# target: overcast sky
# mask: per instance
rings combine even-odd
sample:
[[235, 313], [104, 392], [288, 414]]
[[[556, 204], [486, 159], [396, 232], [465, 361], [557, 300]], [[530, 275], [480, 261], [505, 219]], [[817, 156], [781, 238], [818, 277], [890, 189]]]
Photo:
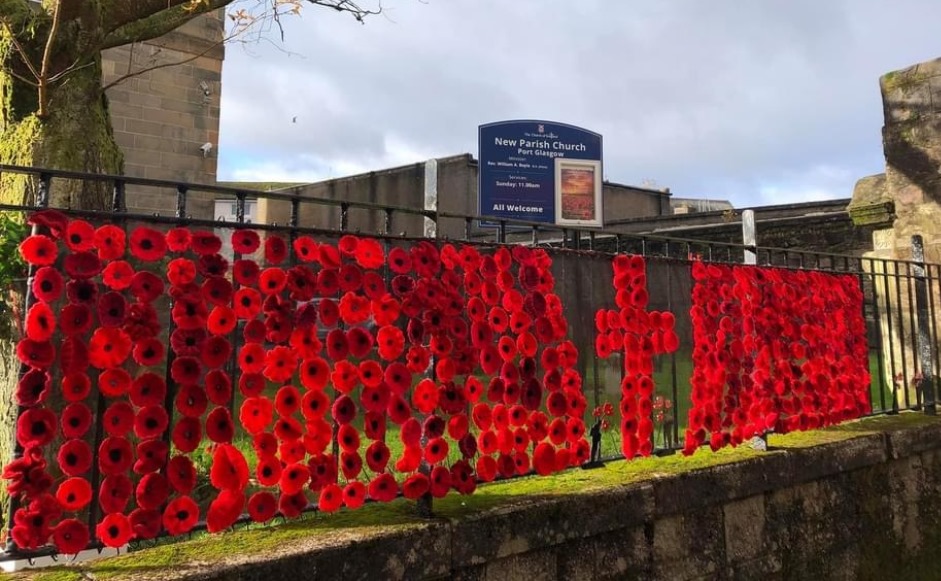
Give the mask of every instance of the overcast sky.
[[285, 41], [230, 46], [224, 64], [219, 179], [313, 181], [467, 152], [477, 154], [477, 125], [505, 119], [544, 119], [582, 126], [604, 135], [605, 175], [611, 181], [669, 187], [676, 196], [728, 199], [738, 207], [848, 197], [857, 178], [882, 171], [880, 74], [941, 56], [941, 2], [935, 0], [424, 0], [383, 0], [385, 15], [369, 18], [364, 26], [345, 15], [306, 4], [302, 16], [285, 20]]

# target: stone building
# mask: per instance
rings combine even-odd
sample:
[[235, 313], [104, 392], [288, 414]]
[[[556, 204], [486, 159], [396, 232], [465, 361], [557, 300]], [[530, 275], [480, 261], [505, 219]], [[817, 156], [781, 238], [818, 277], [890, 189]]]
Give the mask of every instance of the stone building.
[[[883, 380], [888, 387], [899, 386], [899, 405], [918, 402], [921, 391], [930, 386], [925, 377], [937, 379], [937, 354], [941, 347], [938, 332], [941, 327], [941, 228], [941, 58], [882, 75], [880, 82], [884, 112], [883, 140], [886, 163], [885, 173], [863, 178], [857, 184], [848, 210], [856, 224], [872, 228], [873, 251], [865, 255], [873, 259], [868, 265], [882, 314], [878, 339], [883, 355]], [[913, 258], [913, 234], [923, 238], [924, 258], [929, 264], [924, 318], [919, 320], [912, 308], [918, 299], [915, 287], [915, 269], [905, 261]]]
[[[197, 18], [161, 38], [107, 50], [102, 54], [103, 82], [106, 87], [115, 83], [107, 91], [115, 138], [125, 157], [125, 174], [134, 177], [211, 184], [216, 182], [220, 111], [221, 75], [224, 56], [224, 24], [222, 12]], [[128, 188], [128, 205], [130, 212], [169, 213], [175, 208], [174, 196], [154, 196], [152, 188], [140, 189]], [[195, 193], [191, 206], [191, 213], [208, 217], [212, 212], [213, 200]], [[138, 76], [133, 73], [149, 69]]]
[[[308, 184], [298, 184], [274, 189], [283, 193], [341, 201], [362, 202], [414, 209], [424, 209], [426, 187], [432, 179], [437, 185], [437, 208], [439, 212], [463, 215], [478, 215], [478, 162], [469, 153], [436, 159], [434, 165], [419, 163]], [[604, 220], [668, 215], [672, 213], [669, 191], [630, 186], [605, 181], [602, 190]], [[299, 223], [336, 230], [340, 225], [339, 209], [335, 206], [303, 204]], [[385, 212], [363, 209], [351, 209], [348, 214], [348, 228], [365, 232], [382, 232], [385, 225]], [[260, 199], [255, 217], [258, 222], [286, 224], [289, 220], [291, 207], [289, 202]], [[423, 233], [424, 217], [402, 213], [393, 216], [392, 232], [415, 236]], [[451, 238], [462, 237], [465, 232], [465, 220], [454, 218], [440, 218], [436, 235]]]

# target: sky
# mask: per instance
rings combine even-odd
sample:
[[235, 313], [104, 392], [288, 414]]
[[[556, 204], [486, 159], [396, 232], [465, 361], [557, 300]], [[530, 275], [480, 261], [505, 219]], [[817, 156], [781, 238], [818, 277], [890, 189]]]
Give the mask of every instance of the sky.
[[344, 14], [305, 3], [300, 16], [284, 18], [284, 42], [273, 29], [257, 41], [229, 45], [224, 63], [218, 179], [245, 181], [316, 181], [463, 153], [477, 154], [477, 125], [509, 119], [540, 119], [577, 125], [604, 135], [604, 176], [610, 181], [672, 190], [674, 196], [728, 200], [737, 207], [848, 198], [858, 178], [884, 171], [881, 137], [882, 106], [878, 80], [882, 74], [941, 56], [941, 2], [934, 0], [497, 0], [382, 0], [383, 12], [361, 24]]

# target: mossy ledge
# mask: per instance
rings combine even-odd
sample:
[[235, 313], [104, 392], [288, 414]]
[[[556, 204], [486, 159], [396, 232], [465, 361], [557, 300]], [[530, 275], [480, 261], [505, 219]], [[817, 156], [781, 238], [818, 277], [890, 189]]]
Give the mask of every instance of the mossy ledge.
[[[712, 453], [706, 448], [687, 458], [680, 455], [608, 463], [599, 470], [572, 470], [546, 478], [526, 478], [483, 486], [472, 496], [451, 495], [435, 502], [435, 519], [417, 519], [409, 501], [369, 505], [360, 510], [308, 517], [280, 525], [208, 535], [77, 566], [63, 566], [11, 575], [5, 578], [56, 581], [106, 579], [266, 579], [276, 575], [309, 578], [513, 578], [536, 566], [530, 578], [564, 578], [583, 567], [603, 567], [591, 575], [685, 579], [683, 566], [698, 574], [739, 573], [830, 576], [835, 562], [799, 557], [807, 552], [795, 529], [818, 527], [821, 509], [800, 490], [827, 490], [823, 503], [839, 489], [868, 481], [884, 492], [941, 485], [941, 419], [913, 413], [873, 418], [821, 430], [770, 437], [767, 453], [744, 446]], [[908, 531], [893, 520], [893, 502], [867, 496], [864, 489], [850, 514], [854, 519], [884, 518], [885, 529], [869, 534], [879, 546], [855, 548], [857, 578], [876, 578], [891, 571], [891, 578], [940, 578], [922, 576], [920, 553], [936, 552], [941, 535], [941, 507], [927, 509], [914, 548]], [[738, 554], [736, 507], [760, 506], [761, 528], [743, 536], [765, 538], [764, 557]], [[901, 462], [918, 461], [918, 482], [897, 482]], [[866, 555], [883, 554], [890, 543], [894, 559], [877, 560]], [[844, 524], [835, 519], [830, 525], [864, 531], [858, 523]], [[840, 534], [823, 527], [838, 545], [845, 548]], [[909, 554], [905, 567], [898, 568], [901, 554]], [[757, 517], [751, 514], [743, 523], [755, 523]], [[609, 551], [622, 554], [612, 561]], [[548, 569], [539, 568], [548, 557]]]

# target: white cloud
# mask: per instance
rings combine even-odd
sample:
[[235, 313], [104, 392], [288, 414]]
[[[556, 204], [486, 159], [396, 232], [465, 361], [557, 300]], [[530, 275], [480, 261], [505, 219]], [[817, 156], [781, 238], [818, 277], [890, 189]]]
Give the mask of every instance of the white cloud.
[[229, 49], [224, 71], [220, 178], [251, 175], [263, 179], [303, 176], [317, 179], [418, 161], [431, 157], [476, 151], [476, 126], [507, 118], [545, 118], [584, 126], [605, 135], [605, 169], [610, 179], [633, 184], [650, 177], [680, 196], [728, 198], [738, 205], [849, 196], [857, 178], [882, 170], [879, 75], [938, 55], [936, 23], [941, 20], [941, 4], [933, 0], [793, 0], [789, 2], [602, 0], [383, 0], [388, 12], [361, 25], [344, 15], [307, 5], [301, 18], [287, 19], [284, 51], [266, 43]]

